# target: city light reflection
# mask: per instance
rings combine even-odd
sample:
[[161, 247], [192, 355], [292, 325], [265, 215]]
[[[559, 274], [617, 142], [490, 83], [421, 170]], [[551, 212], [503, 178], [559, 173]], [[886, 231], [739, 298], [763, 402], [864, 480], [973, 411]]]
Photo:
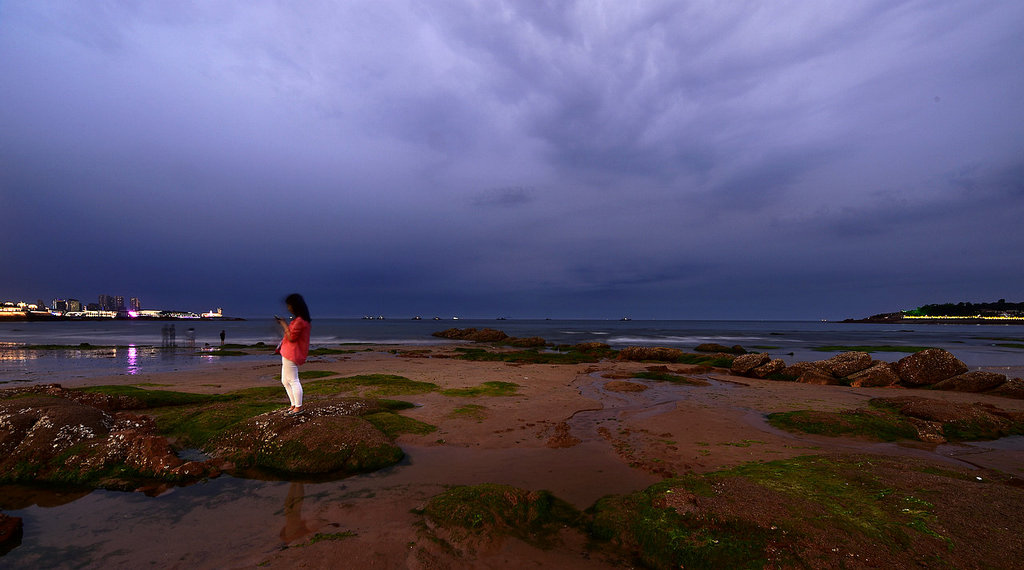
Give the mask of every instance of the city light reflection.
[[130, 375], [136, 375], [140, 370], [138, 363], [138, 353], [135, 344], [128, 345], [127, 364], [126, 372]]

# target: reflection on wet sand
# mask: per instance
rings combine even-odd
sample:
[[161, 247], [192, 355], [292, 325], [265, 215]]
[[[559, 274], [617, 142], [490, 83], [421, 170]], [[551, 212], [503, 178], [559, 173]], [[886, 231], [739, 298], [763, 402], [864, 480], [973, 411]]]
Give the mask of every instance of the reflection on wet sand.
[[284, 505], [285, 524], [280, 533], [281, 540], [286, 543], [290, 543], [295, 540], [311, 534], [314, 530], [310, 529], [302, 515], [302, 508], [305, 497], [304, 483], [300, 482], [293, 482], [289, 485]]

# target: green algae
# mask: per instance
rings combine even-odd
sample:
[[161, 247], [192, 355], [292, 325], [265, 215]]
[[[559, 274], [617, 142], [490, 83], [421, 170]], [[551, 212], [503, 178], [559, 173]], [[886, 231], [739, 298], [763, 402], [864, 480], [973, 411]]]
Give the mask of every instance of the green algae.
[[457, 486], [431, 498], [420, 513], [435, 525], [455, 532], [457, 536], [484, 535], [489, 537], [514, 536], [529, 543], [542, 546], [549, 543], [562, 527], [579, 525], [580, 513], [572, 506], [547, 491], [530, 491], [506, 485], [488, 483], [468, 486]]
[[236, 399], [234, 395], [218, 395], [202, 394], [165, 390], [147, 390], [137, 386], [119, 385], [102, 385], [84, 388], [74, 389], [74, 391], [90, 394], [103, 394], [108, 396], [125, 397], [139, 402], [141, 408], [152, 408], [221, 402]]
[[379, 412], [363, 416], [363, 418], [390, 438], [394, 439], [400, 435], [404, 434], [425, 435], [433, 432], [437, 430], [437, 426], [404, 416], [389, 412]]
[[668, 382], [676, 384], [695, 386], [708, 386], [711, 384], [706, 381], [668, 372], [654, 371], [650, 371], [639, 372], [634, 375], [635, 378], [645, 379]]
[[769, 424], [775, 427], [789, 431], [829, 436], [858, 436], [880, 441], [916, 440], [918, 432], [914, 425], [898, 414], [880, 409], [874, 410], [858, 410], [834, 412], [807, 410], [773, 413], [767, 416]]
[[487, 381], [476, 387], [446, 389], [441, 391], [442, 395], [456, 397], [474, 397], [489, 396], [493, 397], [510, 396], [516, 395], [517, 390], [520, 386], [514, 382], [494, 381]]
[[[773, 413], [767, 416], [768, 422], [775, 427], [789, 431], [829, 436], [857, 436], [880, 441], [919, 440], [919, 430], [909, 418], [899, 413], [898, 405], [881, 400], [871, 400], [868, 409], [844, 410], [834, 412], [807, 410]], [[941, 435], [948, 441], [973, 441], [990, 440], [1013, 435], [1024, 435], [1024, 421], [993, 414], [978, 414], [941, 422]]]
[[336, 533], [316, 533], [306, 542], [302, 544], [296, 545], [296, 547], [301, 547], [310, 546], [319, 542], [328, 541], [339, 541], [358, 536], [357, 533], [350, 531], [344, 531]]
[[378, 397], [401, 395], [413, 395], [427, 393], [437, 390], [438, 386], [430, 382], [415, 381], [401, 376], [385, 374], [370, 374], [323, 381], [325, 387], [336, 388], [340, 390], [355, 390], [361, 388], [370, 388], [363, 394], [367, 396]]
[[[876, 472], [888, 468], [887, 460], [856, 457], [848, 458], [805, 456], [780, 461], [748, 463], [732, 469], [666, 480], [634, 494], [602, 498], [589, 511], [591, 537], [634, 553], [648, 567], [751, 568], [815, 565], [797, 545], [815, 542], [816, 535], [829, 535], [852, 546], [868, 541], [891, 553], [912, 552], [919, 540], [936, 540], [949, 546], [950, 541], [937, 530], [941, 528], [933, 504], [920, 496], [920, 491], [899, 488]], [[741, 515], [722, 514], [739, 510], [722, 507], [734, 499], [731, 489], [747, 487], [746, 493], [772, 504], [771, 524], [759, 523]]]
[[467, 404], [453, 409], [447, 416], [451, 418], [458, 418], [469, 419], [481, 421], [487, 418], [487, 409], [485, 406], [474, 404]]

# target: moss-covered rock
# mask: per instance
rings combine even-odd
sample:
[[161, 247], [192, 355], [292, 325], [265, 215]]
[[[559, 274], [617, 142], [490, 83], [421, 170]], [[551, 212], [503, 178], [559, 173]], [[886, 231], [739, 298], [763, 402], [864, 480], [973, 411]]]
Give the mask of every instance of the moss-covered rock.
[[968, 441], [993, 439], [1010, 435], [1024, 434], [1024, 413], [1007, 411], [991, 405], [979, 403], [969, 404], [911, 396], [890, 398], [876, 398], [869, 401], [870, 409], [845, 410], [834, 412], [803, 410], [769, 414], [768, 419], [773, 426], [792, 431], [832, 436], [859, 436], [882, 441], [911, 440], [915, 439], [932, 443], [941, 443], [947, 441]]
[[631, 346], [622, 349], [618, 355], [618, 360], [633, 361], [655, 361], [676, 362], [680, 360], [684, 354], [682, 350], [674, 348], [660, 347]]
[[[997, 483], [981, 483], [960, 471], [935, 469], [931, 464], [910, 459], [870, 456], [805, 456], [780, 461], [751, 463], [726, 471], [669, 479], [633, 494], [602, 498], [587, 513], [592, 516], [591, 535], [612, 549], [635, 556], [644, 567], [656, 568], [851, 568], [932, 566], [977, 567], [976, 547], [1022, 551], [1009, 523], [1004, 521], [996, 537], [987, 519], [1021, 499], [1021, 490]], [[992, 501], [996, 506], [987, 513], [964, 512], [957, 503], [962, 499]], [[999, 517], [1021, 519], [1019, 508]]]
[[216, 470], [212, 464], [186, 462], [177, 457], [166, 438], [157, 434], [154, 423], [149, 418], [121, 412], [114, 414], [74, 400], [52, 397], [35, 396], [0, 401], [0, 481], [61, 483], [112, 488], [132, 488], [143, 480], [178, 481], [205, 476]]
[[288, 416], [281, 412], [273, 412], [260, 415], [231, 428], [208, 443], [207, 452], [231, 461], [239, 468], [261, 468], [283, 473], [300, 474], [344, 474], [371, 471], [397, 463], [404, 455], [388, 436], [360, 416], [382, 411], [382, 407], [371, 401], [352, 398], [345, 398], [304, 405], [302, 415]]

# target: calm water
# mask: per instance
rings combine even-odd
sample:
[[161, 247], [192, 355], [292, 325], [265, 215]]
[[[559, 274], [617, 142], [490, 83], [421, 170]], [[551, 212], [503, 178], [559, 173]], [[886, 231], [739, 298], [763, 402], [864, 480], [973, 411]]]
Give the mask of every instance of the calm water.
[[[497, 328], [517, 337], [539, 336], [559, 345], [599, 340], [617, 348], [632, 345], [677, 347], [689, 351], [700, 343], [738, 344], [751, 351], [762, 351], [789, 362], [827, 358], [832, 354], [813, 350], [823, 346], [897, 345], [939, 347], [950, 351], [972, 368], [1003, 369], [1016, 376], [1024, 365], [1024, 349], [996, 346], [1001, 344], [1024, 344], [1024, 327], [1011, 325], [941, 325], [935, 324], [889, 325], [794, 321], [612, 321], [590, 320], [406, 320], [318, 319], [313, 321], [313, 346], [333, 346], [356, 343], [413, 345], [443, 342], [430, 333], [449, 328]], [[216, 364], [222, 358], [258, 360], [274, 360], [272, 354], [244, 357], [213, 357], [203, 350], [220, 345], [219, 332], [224, 330], [228, 344], [277, 343], [279, 332], [271, 318], [240, 321], [212, 322], [175, 322], [177, 349], [161, 349], [161, 329], [167, 322], [38, 322], [0, 323], [0, 382], [58, 381], [62, 377], [84, 377], [112, 374], [135, 374], [199, 368]], [[26, 350], [17, 348], [19, 344], [51, 344], [76, 346], [82, 343], [110, 347], [102, 350]], [[906, 355], [898, 352], [876, 352], [874, 358], [893, 361]]]

